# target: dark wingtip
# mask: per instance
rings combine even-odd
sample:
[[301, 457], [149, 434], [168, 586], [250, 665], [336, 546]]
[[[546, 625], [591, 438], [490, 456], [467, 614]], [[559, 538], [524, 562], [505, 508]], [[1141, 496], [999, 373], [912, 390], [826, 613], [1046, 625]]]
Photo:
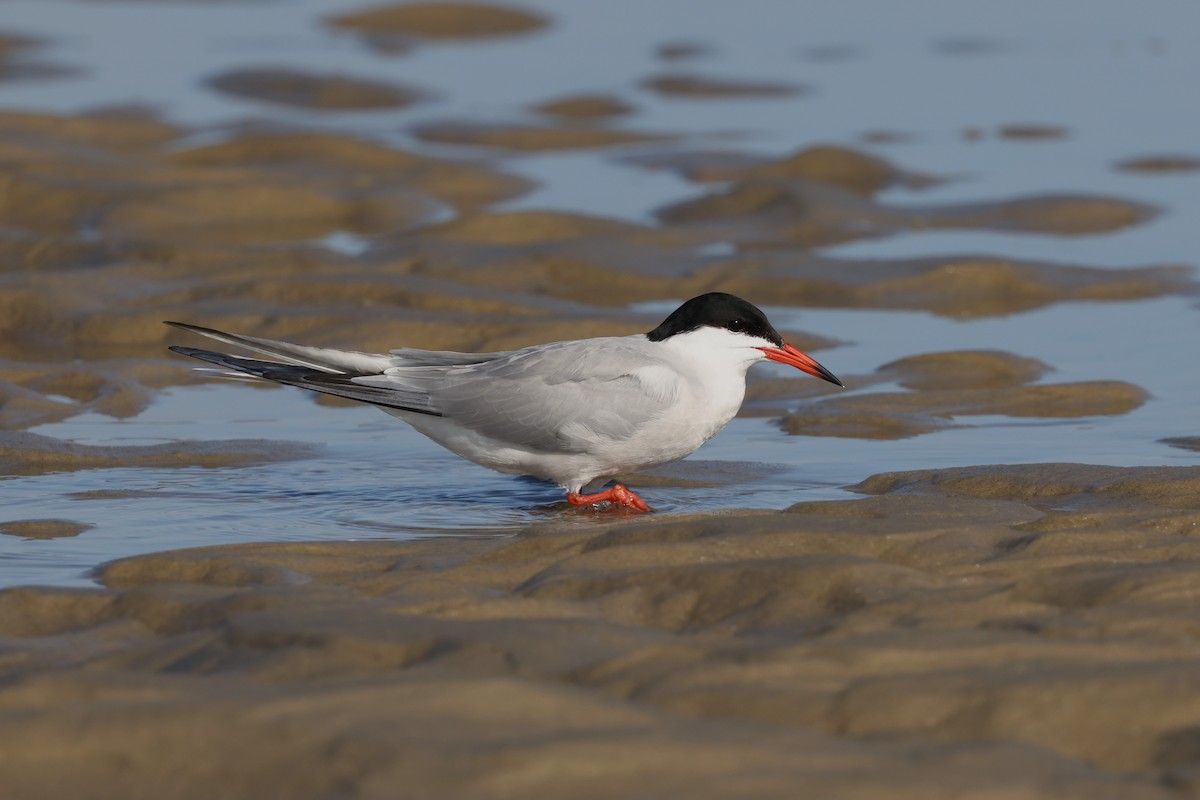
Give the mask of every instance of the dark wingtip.
[[187, 331], [201, 333], [219, 333], [219, 331], [201, 326], [176, 321], [164, 320], [162, 324]]
[[183, 330], [216, 338], [227, 337], [236, 338], [219, 330], [212, 328], [193, 324], [174, 321], [168, 321], [164, 320], [163, 324]]

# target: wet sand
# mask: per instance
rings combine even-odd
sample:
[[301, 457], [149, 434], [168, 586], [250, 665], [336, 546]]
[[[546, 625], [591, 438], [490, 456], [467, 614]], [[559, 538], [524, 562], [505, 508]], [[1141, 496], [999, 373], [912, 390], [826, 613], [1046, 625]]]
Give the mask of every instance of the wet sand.
[[0, 778], [16, 797], [202, 797], [219, 771], [223, 796], [356, 796], [521, 797], [793, 796], [798, 785], [816, 797], [1179, 797], [1196, 790], [1195, 702], [1200, 664], [1193, 611], [1199, 571], [1200, 467], [1123, 469], [1063, 464], [973, 468], [876, 476], [860, 486], [864, 500], [800, 504], [784, 512], [740, 512], [572, 525], [571, 515], [503, 538], [444, 538], [405, 543], [252, 544], [144, 556], [105, 566], [99, 590], [13, 589], [0, 594], [1, 659]]
[[[256, 544], [149, 555], [103, 566], [97, 590], [18, 588], [1, 591], [0, 782], [18, 797], [190, 797], [210, 794], [207, 776], [220, 771], [223, 796], [394, 796], [399, 785], [420, 796], [792, 796], [797, 784], [816, 796], [1168, 797], [1195, 787], [1197, 646], [1193, 618], [1200, 468], [1124, 469], [1067, 464], [991, 467], [877, 476], [858, 487], [871, 497], [788, 509], [598, 521], [566, 511], [517, 534], [374, 543]], [[175, 317], [272, 337], [381, 349], [404, 340], [464, 349], [495, 349], [564, 336], [641, 331], [648, 321], [621, 305], [721, 288], [754, 296], [769, 282], [774, 301], [993, 315], [1080, 297], [1112, 300], [1191, 290], [1184, 271], [1170, 266], [1118, 270], [985, 259], [954, 262], [840, 262], [835, 270], [800, 244], [849, 235], [839, 215], [866, 213], [911, 225], [869, 199], [904, 170], [839, 148], [800, 155], [775, 165], [720, 158], [688, 168], [770, 182], [765, 198], [805, 193], [803, 237], [778, 224], [777, 202], [700, 201], [663, 212], [661, 229], [571, 214], [488, 211], [524, 184], [485, 165], [431, 159], [332, 134], [241, 134], [217, 146], [175, 147], [183, 133], [147, 116], [56, 117], [6, 114], [0, 124], [15, 201], [0, 208], [2, 220], [29, 232], [7, 246], [27, 267], [9, 274], [5, 422], [17, 428], [87, 410], [131, 415], [161, 387], [197, 379], [161, 354], [167, 333], [158, 320]], [[893, 382], [898, 390], [843, 396], [806, 381], [763, 379], [752, 385], [746, 413], [773, 416], [789, 434], [870, 438], [918, 435], [977, 414], [1075, 418], [1127, 413], [1146, 399], [1142, 388], [1119, 381], [1040, 383], [1051, 366], [1010, 352], [952, 351], [917, 355], [847, 380], [852, 389]], [[10, 430], [0, 455], [9, 475], [119, 464], [216, 467], [305, 455], [275, 443], [240, 442], [91, 448]], [[926, 223], [1082, 228], [1129, 225], [1145, 212], [1121, 200], [1051, 199], [922, 212]], [[86, 522], [34, 517], [4, 523], [4, 534], [30, 537], [87, 536]], [[350, 258], [312, 244], [336, 229], [351, 229], [372, 242], [366, 254]], [[735, 256], [697, 258], [690, 249], [746, 230], [752, 238]], [[66, 351], [88, 359], [71, 369], [27, 357]], [[73, 236], [84, 218], [105, 235], [97, 242]], [[794, 331], [804, 348], [820, 349], [822, 339]], [[453, 220], [435, 222], [436, 208], [453, 208]]]
[[[554, 507], [534, 526], [403, 541], [253, 543], [150, 554], [99, 566], [96, 588], [20, 587], [0, 590], [0, 785], [10, 797], [549, 797], [1177, 798], [1200, 795], [1200, 636], [1194, 608], [1200, 585], [1200, 466], [1126, 468], [1068, 463], [993, 465], [873, 475], [854, 488], [861, 498], [764, 510], [634, 517]], [[427, 120], [408, 130], [414, 141], [463, 150], [436, 157], [341, 133], [239, 124], [217, 142], [139, 109], [72, 115], [0, 111], [0, 316], [0, 468], [7, 477], [114, 467], [227, 469], [312, 456], [310, 445], [248, 439], [98, 446], [63, 441], [25, 429], [90, 412], [132, 419], [168, 388], [204, 380], [165, 354], [167, 318], [317, 345], [381, 351], [405, 343], [438, 349], [497, 350], [557, 339], [643, 332], [659, 320], [629, 307], [722, 289], [773, 306], [910, 310], [963, 319], [1007, 315], [1068, 302], [1107, 303], [1197, 293], [1189, 267], [1135, 262], [1119, 268], [972, 253], [897, 260], [834, 258], [815, 248], [915, 231], [964, 230], [1078, 237], [1116, 232], [1156, 220], [1163, 210], [1132, 198], [1086, 193], [1029, 194], [987, 201], [897, 204], [886, 193], [951, 180], [839, 144], [813, 145], [781, 157], [682, 146], [684, 131], [639, 130], [623, 97], [583, 89], [537, 102], [533, 121]], [[948, 346], [845, 376], [850, 394], [813, 381], [756, 376], [743, 415], [770, 418], [783, 435], [888, 441], [989, 419], [1080, 421], [1130, 414], [1150, 399], [1146, 389], [1124, 379], [1057, 380], [1050, 365], [1018, 352], [964, 349]], [[603, 149], [649, 175], [667, 170], [696, 191], [657, 210], [654, 225], [562, 211], [498, 209], [533, 188], [502, 165], [508, 155]], [[390, 57], [445, 40], [520, 37], [549, 23], [522, 9], [444, 4], [387, 7], [326, 19], [326, 26]], [[264, 104], [324, 112], [403, 106], [426, 99], [423, 88], [337, 74], [255, 70], [211, 76], [213, 88]], [[644, 87], [677, 103], [781, 102], [804, 93], [803, 84], [725, 79], [706, 68], [646, 76]], [[0, 523], [0, 535], [35, 540], [90, 536], [87, 520], [33, 508]], [[636, 482], [719, 486], [726, 477], [692, 463]], [[1069, 128], [1014, 122], [996, 135], [1028, 144], [1070, 138]], [[1195, 159], [1161, 155], [1120, 162], [1120, 171], [1188, 173]], [[0, 37], [0, 79], [16, 57], [34, 43]], [[835, 343], [811, 331], [787, 330], [788, 339], [814, 353]], [[706, 46], [679, 42], [661, 51], [672, 62], [705, 56]], [[1160, 444], [1165, 452], [1194, 453], [1198, 439], [1186, 430]]]

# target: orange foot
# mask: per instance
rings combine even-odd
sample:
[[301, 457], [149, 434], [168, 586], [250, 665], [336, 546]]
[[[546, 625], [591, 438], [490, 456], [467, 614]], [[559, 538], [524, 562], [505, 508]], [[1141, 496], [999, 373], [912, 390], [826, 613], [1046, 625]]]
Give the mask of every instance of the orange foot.
[[625, 506], [641, 512], [647, 512], [651, 510], [645, 502], [633, 492], [621, 484], [616, 484], [605, 491], [589, 495], [583, 495], [572, 492], [567, 493], [567, 499], [569, 503], [576, 506], [597, 503], [606, 501], [618, 506]]

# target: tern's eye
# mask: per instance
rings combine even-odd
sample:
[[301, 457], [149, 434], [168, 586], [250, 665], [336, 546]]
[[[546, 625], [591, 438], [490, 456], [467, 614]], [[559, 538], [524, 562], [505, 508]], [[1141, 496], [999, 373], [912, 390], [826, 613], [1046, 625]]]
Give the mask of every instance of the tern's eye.
[[745, 322], [740, 319], [734, 319], [727, 324], [727, 329], [734, 332], [742, 332], [745, 328]]

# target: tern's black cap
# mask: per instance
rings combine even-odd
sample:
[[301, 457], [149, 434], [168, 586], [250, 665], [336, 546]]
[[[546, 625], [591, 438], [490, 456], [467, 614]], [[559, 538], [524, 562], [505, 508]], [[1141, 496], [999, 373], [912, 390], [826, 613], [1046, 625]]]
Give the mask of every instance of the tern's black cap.
[[784, 342], [782, 337], [773, 327], [761, 310], [750, 303], [734, 295], [718, 292], [712, 292], [692, 298], [675, 310], [656, 328], [646, 335], [652, 341], [662, 341], [674, 335], [695, 330], [705, 326], [719, 328], [762, 338], [782, 348]]

